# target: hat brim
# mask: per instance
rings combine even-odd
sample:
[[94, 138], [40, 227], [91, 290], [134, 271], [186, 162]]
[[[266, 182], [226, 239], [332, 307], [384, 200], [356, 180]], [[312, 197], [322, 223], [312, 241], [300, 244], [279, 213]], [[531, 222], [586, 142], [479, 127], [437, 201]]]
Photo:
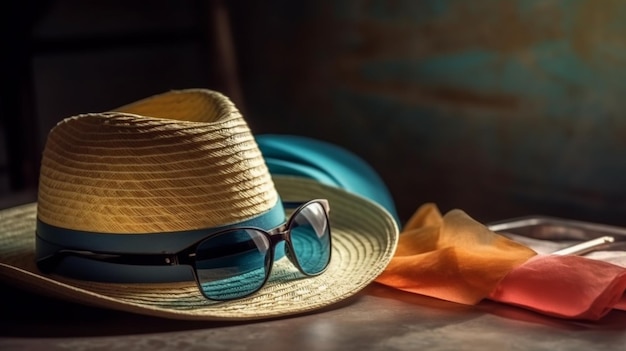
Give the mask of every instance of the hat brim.
[[53, 275], [44, 275], [37, 270], [34, 260], [36, 207], [34, 203], [0, 211], [0, 280], [31, 291], [70, 301], [99, 307], [173, 319], [226, 321], [253, 320], [291, 315], [314, 311], [341, 301], [356, 294], [375, 279], [386, 267], [394, 253], [398, 238], [398, 229], [393, 217], [381, 206], [367, 199], [340, 189], [302, 178], [275, 175], [274, 181], [281, 198], [286, 201], [304, 201], [316, 198], [327, 198], [330, 204], [330, 216], [333, 245], [332, 257], [327, 271], [316, 277], [303, 277], [286, 257], [276, 262], [267, 284], [257, 293], [247, 298], [223, 302], [209, 301], [201, 295], [195, 282], [152, 284], [121, 284], [103, 283], [75, 280]]

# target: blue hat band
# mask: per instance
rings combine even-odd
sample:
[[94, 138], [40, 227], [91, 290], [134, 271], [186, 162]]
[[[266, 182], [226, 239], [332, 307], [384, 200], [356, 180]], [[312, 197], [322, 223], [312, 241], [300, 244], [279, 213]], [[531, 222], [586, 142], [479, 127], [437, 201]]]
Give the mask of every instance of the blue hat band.
[[[97, 252], [105, 252], [115, 254], [152, 254], [175, 253], [203, 239], [211, 234], [239, 227], [252, 227], [268, 230], [278, 227], [285, 222], [285, 212], [280, 199], [272, 209], [256, 217], [240, 222], [223, 226], [204, 229], [175, 232], [140, 234], [123, 234], [101, 233], [74, 230], [56, 227], [37, 220], [36, 227], [36, 259], [43, 258], [63, 249], [83, 250]], [[61, 275], [77, 279], [104, 282], [133, 283], [145, 283], [185, 281], [194, 279], [192, 267], [183, 265], [163, 266], [147, 266], [120, 264], [105, 262], [70, 256], [63, 259], [53, 272]]]

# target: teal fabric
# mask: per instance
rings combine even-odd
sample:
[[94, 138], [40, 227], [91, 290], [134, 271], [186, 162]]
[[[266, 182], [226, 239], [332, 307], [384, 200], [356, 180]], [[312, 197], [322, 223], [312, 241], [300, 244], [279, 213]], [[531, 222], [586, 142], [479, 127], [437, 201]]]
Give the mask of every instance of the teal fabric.
[[389, 211], [399, 225], [400, 223], [392, 196], [381, 178], [375, 170], [361, 158], [355, 154], [339, 146], [323, 141], [306, 137], [293, 135], [263, 134], [255, 137], [271, 173], [275, 174], [299, 176], [314, 179], [324, 184], [341, 188], [369, 199], [376, 202]]

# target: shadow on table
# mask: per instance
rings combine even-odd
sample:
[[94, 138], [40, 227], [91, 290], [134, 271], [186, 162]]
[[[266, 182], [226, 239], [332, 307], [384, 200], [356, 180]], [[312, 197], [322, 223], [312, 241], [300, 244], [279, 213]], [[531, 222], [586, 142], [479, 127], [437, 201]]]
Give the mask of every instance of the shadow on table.
[[[0, 283], [0, 336], [23, 337], [60, 337], [105, 336], [171, 332], [224, 327], [263, 322], [271, 320], [284, 319], [289, 317], [266, 319], [255, 321], [217, 321], [179, 320], [162, 318], [88, 306], [43, 296]], [[332, 310], [351, 304], [357, 296], [321, 310]]]

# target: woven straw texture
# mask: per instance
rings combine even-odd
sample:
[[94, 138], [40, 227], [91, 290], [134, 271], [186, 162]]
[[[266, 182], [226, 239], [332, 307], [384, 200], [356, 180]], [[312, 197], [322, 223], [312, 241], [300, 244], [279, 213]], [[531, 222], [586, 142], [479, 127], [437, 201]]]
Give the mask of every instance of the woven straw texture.
[[146, 233], [180, 231], [214, 227], [243, 221], [269, 210], [278, 199], [274, 186], [259, 149], [244, 119], [228, 98], [217, 92], [199, 89], [189, 89], [161, 94], [122, 107], [113, 112], [80, 115], [63, 120], [49, 133], [42, 160], [38, 198], [38, 216], [44, 223], [69, 229], [108, 233]]
[[36, 204], [31, 204], [0, 211], [0, 279], [33, 291], [76, 302], [102, 307], [155, 316], [177, 319], [212, 320], [250, 320], [289, 315], [312, 311], [343, 300], [355, 294], [376, 278], [384, 269], [393, 255], [398, 239], [398, 229], [391, 215], [379, 205], [356, 195], [306, 179], [285, 177], [275, 177], [275, 185], [284, 200], [302, 201], [314, 198], [328, 198], [331, 207], [330, 216], [333, 239], [332, 259], [327, 271], [319, 276], [304, 279], [286, 258], [276, 263], [268, 284], [258, 293], [248, 298], [226, 302], [212, 302], [203, 298], [194, 282], [167, 284], [107, 284], [73, 280], [54, 276], [43, 276], [38, 272], [34, 263], [34, 239]]

